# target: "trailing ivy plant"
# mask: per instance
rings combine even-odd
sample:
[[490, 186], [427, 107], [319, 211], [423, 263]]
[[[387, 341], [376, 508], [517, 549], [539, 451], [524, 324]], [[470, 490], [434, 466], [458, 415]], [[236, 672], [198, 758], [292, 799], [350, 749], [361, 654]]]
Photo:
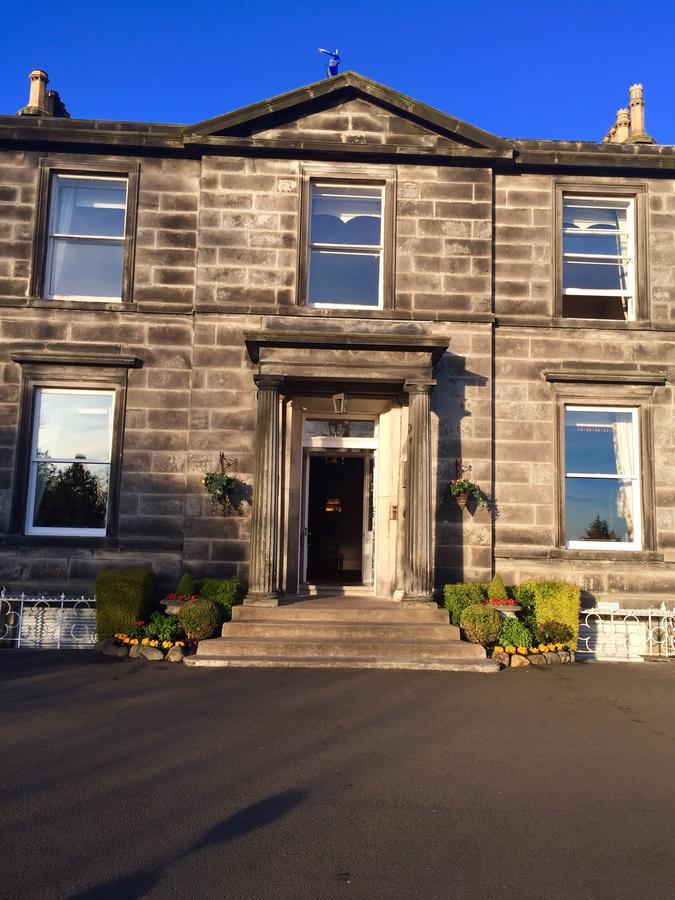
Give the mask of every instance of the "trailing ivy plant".
[[220, 457], [220, 471], [207, 471], [202, 480], [203, 488], [210, 498], [213, 506], [220, 506], [224, 514], [235, 512], [242, 516], [244, 503], [252, 504], [252, 492], [251, 487], [243, 482], [237, 477], [227, 473], [226, 469], [237, 463], [228, 459], [221, 452]]
[[476, 503], [477, 507], [488, 508], [489, 504], [489, 499], [486, 493], [477, 484], [466, 478], [457, 478], [450, 482], [446, 488], [446, 494], [448, 499], [455, 499], [463, 495], [467, 496]]

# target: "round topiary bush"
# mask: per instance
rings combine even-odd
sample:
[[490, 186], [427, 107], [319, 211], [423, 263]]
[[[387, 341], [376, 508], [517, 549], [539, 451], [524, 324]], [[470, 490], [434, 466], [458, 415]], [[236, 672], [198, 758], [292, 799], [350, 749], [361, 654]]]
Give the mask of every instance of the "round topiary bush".
[[181, 626], [190, 640], [201, 640], [211, 638], [222, 623], [222, 615], [220, 609], [213, 601], [204, 598], [186, 602], [181, 608], [178, 615]]
[[465, 608], [461, 615], [460, 626], [469, 640], [475, 643], [486, 644], [494, 643], [499, 636], [502, 625], [502, 618], [495, 609], [481, 605], [474, 605]]

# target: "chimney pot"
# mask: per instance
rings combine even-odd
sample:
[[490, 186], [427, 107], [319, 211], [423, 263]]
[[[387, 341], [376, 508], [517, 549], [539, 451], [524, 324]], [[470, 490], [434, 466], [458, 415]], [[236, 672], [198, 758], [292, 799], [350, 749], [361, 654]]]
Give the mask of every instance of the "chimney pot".
[[655, 143], [654, 139], [645, 132], [645, 105], [643, 87], [639, 82], [630, 86], [629, 92], [630, 118], [630, 136], [627, 140], [632, 143]]
[[46, 100], [46, 86], [49, 81], [48, 75], [45, 71], [38, 69], [34, 69], [29, 73], [30, 83], [30, 91], [28, 105], [18, 111], [17, 115], [31, 115], [36, 116], [49, 115]]

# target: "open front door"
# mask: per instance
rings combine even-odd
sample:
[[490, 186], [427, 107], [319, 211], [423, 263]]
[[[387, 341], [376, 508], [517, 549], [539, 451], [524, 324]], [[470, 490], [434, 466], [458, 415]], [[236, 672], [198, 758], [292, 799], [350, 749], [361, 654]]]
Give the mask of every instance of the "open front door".
[[374, 581], [374, 571], [375, 555], [374, 548], [375, 526], [375, 455], [374, 451], [368, 451], [364, 459], [364, 488], [363, 511], [363, 542], [362, 565], [362, 578], [363, 584], [373, 585]]

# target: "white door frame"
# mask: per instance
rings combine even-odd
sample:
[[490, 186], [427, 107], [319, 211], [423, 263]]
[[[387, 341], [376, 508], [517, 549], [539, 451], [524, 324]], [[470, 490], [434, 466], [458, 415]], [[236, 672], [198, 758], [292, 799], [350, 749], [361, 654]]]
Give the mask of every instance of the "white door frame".
[[[377, 474], [378, 429], [378, 417], [366, 415], [338, 415], [307, 413], [304, 419], [347, 420], [373, 421], [375, 426], [373, 438], [359, 437], [315, 436], [307, 437], [304, 433], [304, 420], [303, 427], [302, 450], [303, 454], [302, 475], [301, 515], [299, 519], [299, 579], [301, 584], [307, 584], [309, 522], [308, 524], [310, 456], [324, 456], [331, 450], [360, 450], [364, 461], [364, 477], [362, 547], [362, 581], [375, 591], [376, 579], [376, 544]], [[364, 547], [366, 537], [367, 511], [367, 492], [368, 474], [366, 470], [371, 453], [374, 461], [372, 490], [373, 496], [372, 569], [371, 581], [364, 580], [363, 560], [365, 556]]]

